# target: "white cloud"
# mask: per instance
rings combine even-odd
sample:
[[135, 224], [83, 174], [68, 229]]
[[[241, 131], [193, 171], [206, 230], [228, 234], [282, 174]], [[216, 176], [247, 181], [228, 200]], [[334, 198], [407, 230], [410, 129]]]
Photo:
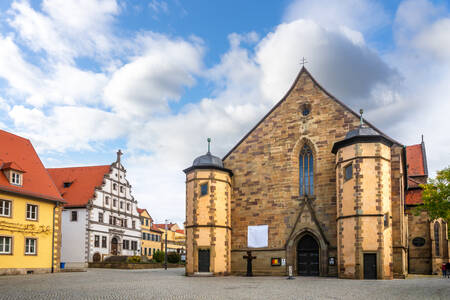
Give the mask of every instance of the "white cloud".
[[132, 58], [130, 62], [115, 71], [104, 92], [106, 102], [118, 113], [129, 116], [147, 116], [152, 113], [167, 111], [169, 101], [179, 100], [184, 88], [191, 86], [196, 82], [194, 76], [202, 70], [203, 47], [196, 41], [190, 42], [180, 39], [170, 39], [162, 35], [150, 33], [137, 39], [143, 50], [142, 54]]
[[[395, 71], [386, 64], [375, 51], [366, 46], [361, 39], [356, 38], [357, 33], [349, 34], [348, 30], [344, 31], [327, 29], [310, 20], [298, 20], [288, 23], [280, 24], [273, 33], [270, 33], [259, 43], [256, 58], [261, 67], [263, 75], [262, 88], [266, 97], [278, 99], [287, 91], [299, 69], [301, 57], [306, 57], [309, 62], [306, 66], [320, 83], [330, 92], [353, 107], [358, 104], [366, 108], [377, 106], [377, 99], [370, 98], [373, 90], [381, 86], [387, 86], [397, 83], [399, 79]], [[274, 61], [273, 57], [279, 58]]]
[[296, 0], [286, 7], [284, 18], [285, 21], [290, 22], [298, 19], [313, 20], [326, 28], [333, 28], [346, 27], [364, 32], [373, 30], [377, 28], [385, 26], [389, 24], [389, 17], [380, 3], [368, 0], [342, 0], [338, 1], [332, 0]]
[[35, 11], [27, 1], [17, 1], [12, 4], [9, 13], [11, 17], [9, 24], [16, 29], [22, 40], [35, 51], [43, 51], [53, 59], [72, 63], [75, 56], [102, 57], [119, 45], [112, 34], [111, 27], [114, 16], [119, 13], [119, 7], [115, 0], [45, 0], [42, 4], [42, 12]]
[[116, 139], [124, 135], [127, 129], [122, 125], [126, 122], [115, 114], [92, 108], [85, 107], [63, 106], [55, 106], [47, 113], [37, 108], [27, 108], [21, 105], [15, 105], [9, 112], [9, 116], [13, 121], [17, 133], [30, 138], [39, 151], [47, 151], [64, 152], [70, 150], [78, 151], [83, 150], [94, 150], [96, 146], [108, 141]]
[[435, 22], [421, 31], [414, 40], [413, 42], [416, 47], [424, 50], [437, 58], [441, 60], [446, 60], [450, 61], [450, 18], [443, 18]]

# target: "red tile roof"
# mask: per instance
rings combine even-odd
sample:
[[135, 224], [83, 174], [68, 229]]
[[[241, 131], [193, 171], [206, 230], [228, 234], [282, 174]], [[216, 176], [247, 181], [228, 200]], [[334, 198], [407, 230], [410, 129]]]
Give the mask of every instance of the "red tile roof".
[[[104, 175], [110, 172], [110, 165], [103, 165], [101, 166], [78, 167], [64, 168], [53, 168], [47, 169], [54, 181], [61, 194], [66, 202], [66, 207], [79, 207], [86, 206], [89, 200], [93, 198], [96, 187], [100, 187], [103, 183]], [[65, 188], [64, 186], [64, 182], [71, 183], [69, 187]]]
[[408, 168], [408, 176], [422, 176], [426, 175], [425, 171], [424, 162], [423, 148], [421, 144], [416, 144], [418, 145], [414, 145], [408, 146], [406, 148], [406, 156]]
[[141, 214], [146, 210], [144, 209], [136, 208], [138, 213]]
[[181, 234], [185, 234], [184, 230], [180, 229], [178, 230], [176, 230], [176, 232]]
[[154, 225], [151, 227], [151, 230], [159, 232], [162, 232], [159, 228]]
[[405, 203], [408, 205], [412, 205], [421, 204], [422, 202], [422, 189], [411, 189], [406, 192]]
[[[165, 229], [165, 224], [154, 224], [155, 227], [156, 225], [156, 227], [161, 229]], [[171, 230], [172, 226], [176, 225], [176, 223], [170, 223], [168, 224], [167, 225], [168, 229]]]
[[37, 154], [34, 148], [29, 140], [7, 132], [0, 129], [0, 169], [15, 169], [24, 172], [22, 180], [22, 186], [11, 185], [4, 173], [0, 171], [0, 190], [15, 193], [26, 195], [43, 199], [54, 201], [63, 201], [61, 196]]

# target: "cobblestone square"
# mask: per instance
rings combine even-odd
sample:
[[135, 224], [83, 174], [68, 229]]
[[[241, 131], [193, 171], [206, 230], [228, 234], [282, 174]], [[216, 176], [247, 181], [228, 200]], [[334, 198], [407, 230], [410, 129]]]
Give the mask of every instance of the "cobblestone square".
[[449, 299], [450, 291], [450, 279], [444, 279], [437, 277], [427, 277], [404, 280], [371, 281], [347, 280], [332, 278], [308, 277], [297, 277], [293, 280], [287, 280], [283, 277], [212, 277], [194, 278], [184, 276], [184, 269], [126, 270], [96, 269], [90, 269], [86, 272], [6, 276], [0, 277], [0, 299], [366, 299]]

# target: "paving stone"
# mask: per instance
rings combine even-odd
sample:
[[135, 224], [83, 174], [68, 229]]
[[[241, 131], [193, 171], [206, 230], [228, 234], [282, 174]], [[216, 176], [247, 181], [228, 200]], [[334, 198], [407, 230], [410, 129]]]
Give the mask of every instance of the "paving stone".
[[235, 276], [221, 277], [209, 277], [197, 278], [184, 276], [184, 269], [121, 270], [99, 269], [90, 269], [86, 272], [5, 276], [0, 276], [0, 299], [152, 299], [305, 299], [447, 299], [450, 294], [450, 279], [443, 279], [439, 277], [428, 277], [403, 280], [370, 281], [315, 277], [297, 277], [293, 280], [288, 280], [284, 277], [239, 277]]

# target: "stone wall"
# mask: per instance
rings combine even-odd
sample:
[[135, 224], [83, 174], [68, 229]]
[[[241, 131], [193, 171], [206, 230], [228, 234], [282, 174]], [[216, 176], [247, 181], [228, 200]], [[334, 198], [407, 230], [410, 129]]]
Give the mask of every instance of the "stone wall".
[[[335, 157], [331, 150], [334, 143], [344, 138], [346, 133], [359, 125], [359, 118], [328, 95], [321, 87], [316, 84], [307, 72], [302, 72], [285, 98], [230, 153], [224, 159], [225, 167], [233, 170], [233, 196], [231, 201], [232, 251], [243, 251], [247, 249], [247, 226], [267, 224], [269, 228], [268, 249], [287, 249], [288, 242], [300, 234], [299, 230], [306, 228], [317, 233], [313, 236], [328, 250], [321, 257], [321, 276], [335, 275], [337, 270], [327, 267], [328, 256], [336, 256], [337, 237], [336, 220], [336, 190]], [[314, 195], [309, 196], [310, 206], [313, 214], [311, 223], [303, 223], [301, 216], [305, 198], [299, 195], [299, 153], [305, 144], [309, 145], [314, 154]], [[295, 263], [295, 244], [285, 255], [291, 263]], [[239, 260], [234, 258], [233, 271], [244, 268], [245, 260], [239, 267]], [[310, 113], [305, 116], [301, 113], [306, 105], [310, 108]], [[272, 272], [271, 267], [257, 272]]]
[[[231, 180], [230, 176], [227, 172], [213, 169], [209, 170], [200, 169], [191, 171], [187, 174], [186, 203], [186, 236], [187, 240], [186, 247], [186, 275], [192, 275], [198, 271], [198, 250], [210, 250], [210, 272], [217, 275], [225, 275], [231, 273], [231, 221], [230, 212], [231, 190]], [[208, 194], [202, 196], [200, 190], [202, 184], [208, 184]]]

